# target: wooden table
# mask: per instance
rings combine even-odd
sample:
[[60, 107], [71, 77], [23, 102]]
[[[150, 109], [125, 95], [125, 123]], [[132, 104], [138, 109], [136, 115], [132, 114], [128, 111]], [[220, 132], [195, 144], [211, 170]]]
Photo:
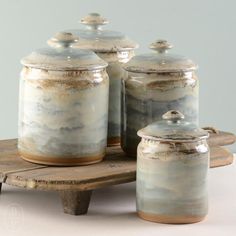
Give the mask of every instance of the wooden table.
[[[135, 181], [136, 175], [136, 160], [127, 157], [121, 149], [120, 147], [113, 147], [107, 148], [107, 153], [104, 161], [103, 162], [92, 165], [76, 167], [51, 167], [35, 164], [22, 160], [19, 156], [17, 150], [17, 139], [10, 140], [4, 140], [0, 141], [0, 190], [3, 183], [28, 189], [50, 190], [57, 191], [60, 195], [65, 213], [76, 215], [82, 214], [86, 214], [88, 209], [92, 190], [103, 187], [113, 185]], [[209, 140], [209, 144], [211, 147], [211, 158], [210, 167], [216, 167], [233, 163], [233, 155], [223, 148], [215, 145], [221, 143], [227, 144], [235, 142], [235, 136], [229, 133], [221, 132], [218, 134], [211, 134], [211, 138]]]

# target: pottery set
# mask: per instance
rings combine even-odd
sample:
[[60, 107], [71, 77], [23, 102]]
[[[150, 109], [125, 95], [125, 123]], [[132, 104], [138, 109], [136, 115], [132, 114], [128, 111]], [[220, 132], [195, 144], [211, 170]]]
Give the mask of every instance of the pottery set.
[[134, 56], [134, 51], [139, 45], [120, 32], [105, 30], [101, 27], [109, 22], [95, 12], [85, 17], [80, 22], [87, 27], [76, 30], [68, 30], [58, 33], [47, 42], [49, 46], [35, 51], [22, 60], [23, 68], [20, 81], [19, 131], [18, 148], [21, 158], [34, 163], [59, 166], [68, 166], [93, 164], [101, 161], [105, 155], [107, 146], [120, 145], [126, 154], [130, 157], [137, 158], [137, 210], [140, 217], [147, 220], [165, 223], [190, 223], [199, 221], [204, 218], [207, 212], [207, 174], [209, 158], [207, 141], [208, 133], [198, 127], [198, 80], [195, 74], [196, 64], [190, 59], [167, 52], [173, 46], [165, 40], [156, 41], [149, 47], [156, 52]]

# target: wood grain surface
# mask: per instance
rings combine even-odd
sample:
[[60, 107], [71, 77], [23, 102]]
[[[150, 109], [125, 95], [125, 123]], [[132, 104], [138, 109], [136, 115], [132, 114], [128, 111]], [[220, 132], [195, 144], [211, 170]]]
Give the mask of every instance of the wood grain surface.
[[[107, 150], [107, 154], [103, 162], [92, 165], [77, 167], [48, 167], [43, 165], [39, 165], [24, 161], [19, 157], [16, 146], [18, 140], [15, 139], [11, 140], [6, 140], [0, 141], [0, 182], [12, 185], [31, 189], [54, 190], [58, 191], [73, 190], [83, 191], [86, 190], [92, 190], [101, 187], [135, 181], [136, 171], [136, 160], [127, 157], [120, 147], [109, 147]], [[233, 156], [227, 149], [220, 147], [211, 147], [211, 167], [216, 167], [231, 164], [233, 160]], [[221, 132], [218, 134], [212, 134], [210, 140], [210, 145], [217, 144], [232, 144], [235, 140], [235, 136], [229, 133]]]
[[224, 147], [221, 147], [218, 146], [214, 147], [210, 147], [210, 155], [211, 159], [210, 164], [211, 162], [211, 168], [223, 166], [232, 164], [233, 163], [234, 155], [229, 150]]

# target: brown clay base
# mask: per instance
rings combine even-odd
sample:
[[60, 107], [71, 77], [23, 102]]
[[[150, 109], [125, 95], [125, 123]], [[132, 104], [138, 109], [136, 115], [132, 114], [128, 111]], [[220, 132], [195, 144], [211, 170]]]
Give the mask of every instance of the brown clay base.
[[171, 224], [183, 224], [196, 223], [201, 221], [206, 217], [204, 216], [174, 216], [162, 215], [158, 215], [147, 213], [143, 213], [145, 212], [138, 211], [138, 216], [143, 219], [149, 221], [158, 223]]
[[120, 137], [110, 137], [112, 138], [108, 138], [107, 141], [107, 146], [110, 147], [115, 146], [119, 146], [120, 144]]
[[20, 157], [25, 160], [30, 162], [40, 164], [54, 166], [70, 166], [87, 165], [94, 164], [102, 161], [104, 156], [104, 154], [96, 155], [98, 156], [79, 157], [67, 157], [69, 158], [63, 157], [62, 158], [50, 157], [40, 156], [29, 154], [25, 152], [19, 151]]

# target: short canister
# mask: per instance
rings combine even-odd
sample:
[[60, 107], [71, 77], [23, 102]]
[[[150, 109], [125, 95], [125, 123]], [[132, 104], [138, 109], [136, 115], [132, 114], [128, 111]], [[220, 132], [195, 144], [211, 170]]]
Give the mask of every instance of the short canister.
[[208, 132], [199, 128], [195, 124], [185, 121], [183, 115], [177, 111], [171, 110], [163, 115], [163, 120], [153, 123], [138, 131], [138, 134], [142, 139], [138, 146], [137, 157], [137, 180], [136, 184], [137, 198], [137, 211], [139, 216], [145, 220], [163, 223], [193, 223], [203, 220], [207, 213], [208, 209], [207, 184], [207, 176], [209, 165], [209, 149], [206, 140], [208, 137]]
[[37, 163], [51, 165], [80, 165], [96, 163], [102, 160], [105, 154], [107, 138], [108, 103], [109, 81], [106, 71], [107, 63], [101, 59], [93, 51], [72, 48], [73, 44], [77, 43], [79, 39], [70, 33], [65, 32], [61, 32], [56, 34], [53, 38], [49, 40], [49, 44], [55, 46], [36, 50], [26, 57], [22, 59], [23, 69], [21, 73], [20, 85], [19, 108], [19, 130], [18, 149], [21, 157], [26, 160]]

